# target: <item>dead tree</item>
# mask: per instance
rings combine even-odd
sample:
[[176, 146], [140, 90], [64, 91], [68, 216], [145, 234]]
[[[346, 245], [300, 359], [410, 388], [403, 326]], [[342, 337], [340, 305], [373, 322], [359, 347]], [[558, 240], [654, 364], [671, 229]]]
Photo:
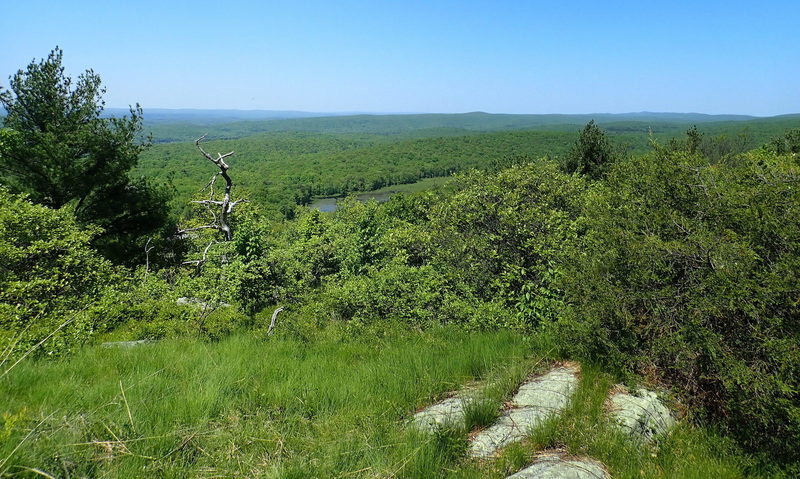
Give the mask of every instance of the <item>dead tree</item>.
[[[211, 215], [211, 224], [178, 230], [178, 235], [183, 235], [190, 232], [208, 229], [215, 230], [223, 234], [223, 241], [231, 241], [233, 237], [229, 219], [230, 215], [237, 204], [249, 202], [245, 199], [231, 201], [231, 191], [233, 183], [228, 173], [229, 166], [224, 160], [233, 155], [234, 151], [224, 154], [218, 153], [216, 158], [204, 150], [200, 143], [206, 138], [206, 134], [195, 140], [195, 145], [202, 155], [218, 167], [220, 171], [213, 175], [210, 181], [203, 190], [210, 190], [208, 199], [191, 201], [194, 203], [203, 205]], [[220, 241], [212, 240], [205, 248], [201, 259], [183, 262], [187, 264], [202, 265], [206, 260], [209, 249]], [[215, 182], [221, 176], [225, 181], [225, 189], [221, 200], [215, 199]]]

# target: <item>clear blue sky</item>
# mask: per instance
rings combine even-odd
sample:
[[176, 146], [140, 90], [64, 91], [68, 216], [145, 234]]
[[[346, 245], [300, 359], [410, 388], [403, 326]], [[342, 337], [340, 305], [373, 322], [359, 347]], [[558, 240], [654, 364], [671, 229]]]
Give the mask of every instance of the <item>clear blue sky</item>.
[[75, 75], [91, 67], [103, 78], [108, 106], [123, 107], [139, 101], [145, 108], [281, 109], [319, 111], [428, 112], [588, 113], [596, 112], [665, 111], [769, 115], [800, 112], [800, 0], [762, 1], [501, 1], [260, 1], [39, 1], [5, 1], [0, 8], [0, 84], [8, 86], [8, 76], [34, 59], [44, 58], [55, 45], [63, 47], [68, 73]]

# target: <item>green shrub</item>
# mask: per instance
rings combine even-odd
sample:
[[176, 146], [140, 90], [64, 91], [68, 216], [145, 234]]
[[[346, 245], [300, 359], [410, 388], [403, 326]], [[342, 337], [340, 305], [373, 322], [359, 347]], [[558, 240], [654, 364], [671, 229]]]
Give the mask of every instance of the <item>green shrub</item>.
[[565, 257], [570, 254], [577, 238], [581, 195], [587, 184], [581, 177], [563, 174], [553, 162], [540, 160], [529, 164], [508, 169], [494, 175], [476, 172], [458, 177], [454, 183], [455, 192], [433, 212], [430, 229], [436, 254], [432, 262], [440, 270], [462, 283], [479, 298], [489, 302], [500, 302], [515, 310], [522, 321], [532, 325], [559, 315], [561, 308], [561, 293], [553, 282], [561, 274], [559, 268]]
[[751, 448], [770, 449], [785, 460], [797, 461], [800, 436], [800, 304], [797, 293], [800, 287], [800, 192], [797, 188], [800, 172], [796, 159], [761, 150], [733, 160], [712, 164], [705, 158], [687, 153], [662, 151], [614, 165], [604, 185], [595, 185], [584, 197], [584, 227], [579, 254], [570, 256], [559, 284], [567, 294], [571, 314], [556, 324], [573, 352], [649, 374], [681, 391], [689, 404], [699, 406]]
[[[251, 315], [270, 305], [322, 301], [317, 313], [323, 317], [364, 323], [389, 319], [416, 326], [446, 322], [459, 322], [471, 328], [502, 327], [525, 328], [555, 316], [561, 308], [562, 293], [553, 286], [562, 257], [576, 241], [581, 191], [586, 188], [584, 179], [562, 173], [555, 164], [542, 160], [519, 165], [492, 176], [478, 170], [457, 177], [446, 192], [396, 196], [386, 204], [361, 203], [352, 198], [341, 202], [338, 211], [330, 216], [314, 210], [300, 213], [297, 219], [273, 230], [269, 239], [265, 229], [244, 223], [236, 243], [237, 255], [224, 273], [234, 285], [234, 297]], [[208, 271], [201, 274], [208, 281]]]
[[767, 150], [780, 155], [796, 155], [800, 154], [800, 129], [793, 129], [778, 137], [774, 138], [764, 146]]
[[416, 267], [399, 264], [392, 264], [368, 274], [353, 277], [329, 289], [327, 296], [331, 311], [336, 319], [353, 320], [368, 322], [390, 319], [418, 325], [446, 320], [442, 315], [441, 307], [445, 298], [445, 289], [444, 278], [429, 266]]
[[35, 354], [57, 355], [71, 350], [89, 338], [100, 325], [89, 315], [83, 313], [88, 303], [99, 296], [105, 286], [119, 277], [110, 264], [92, 250], [88, 244], [98, 231], [95, 227], [83, 230], [77, 226], [74, 216], [67, 210], [56, 210], [33, 204], [23, 196], [12, 195], [0, 187], [0, 347], [14, 356], [22, 354], [53, 333], [51, 337], [36, 350]]
[[190, 318], [190, 309], [176, 304], [177, 295], [173, 288], [156, 274], [150, 274], [143, 278], [140, 270], [139, 274], [110, 286], [103, 293], [89, 308], [87, 313], [97, 318], [97, 322], [103, 321], [103, 332], [109, 332], [119, 327], [128, 333], [131, 339], [157, 339], [168, 336], [174, 336], [178, 330], [185, 333], [191, 329], [186, 326]]

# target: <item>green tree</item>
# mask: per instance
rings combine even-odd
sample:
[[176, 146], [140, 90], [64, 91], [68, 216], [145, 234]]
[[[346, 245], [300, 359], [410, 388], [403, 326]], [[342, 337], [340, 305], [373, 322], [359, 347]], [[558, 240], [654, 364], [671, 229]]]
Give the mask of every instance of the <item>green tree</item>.
[[800, 274], [800, 190], [800, 166], [794, 159], [764, 150], [751, 151], [732, 161], [715, 162], [701, 154], [663, 150], [616, 163], [608, 172], [604, 182], [594, 184], [584, 196], [579, 226], [583, 229], [575, 254], [564, 254], [563, 273], [557, 282], [569, 305], [557, 326], [567, 332], [562, 341], [580, 355], [642, 372], [675, 389], [700, 416], [703, 411], [749, 447], [771, 452], [775, 458], [789, 462], [800, 460], [800, 340]]
[[130, 251], [139, 251], [131, 243], [165, 225], [168, 216], [166, 207], [167, 193], [165, 188], [155, 186], [143, 178], [133, 179], [128, 174], [137, 163], [139, 154], [149, 143], [141, 141], [142, 111], [138, 105], [130, 110], [130, 116], [119, 118], [102, 118], [104, 89], [98, 76], [91, 69], [78, 76], [77, 81], [65, 76], [62, 64], [62, 51], [57, 47], [41, 62], [33, 62], [10, 78], [10, 88], [0, 92], [0, 103], [7, 111], [0, 165], [1, 179], [15, 191], [27, 194], [32, 201], [53, 208], [69, 207], [81, 225], [98, 225], [104, 230], [93, 239], [93, 245], [110, 258], [117, 260], [130, 260]]
[[686, 145], [687, 149], [690, 153], [694, 154], [698, 152], [703, 142], [703, 135], [697, 128], [694, 124], [686, 133]]
[[782, 135], [773, 139], [765, 145], [766, 149], [781, 155], [797, 155], [800, 151], [800, 129], [794, 129], [786, 132]]
[[36, 354], [54, 354], [66, 351], [86, 340], [97, 325], [91, 322], [91, 318], [77, 314], [97, 299], [105, 286], [118, 280], [110, 263], [88, 246], [91, 239], [98, 231], [97, 227], [80, 228], [71, 212], [65, 208], [57, 210], [33, 204], [22, 195], [13, 195], [0, 186], [0, 348], [10, 354], [22, 353], [53, 333], [59, 331]]
[[596, 179], [603, 176], [608, 166], [617, 157], [614, 149], [605, 132], [591, 120], [581, 132], [578, 139], [568, 153], [564, 165], [565, 171], [569, 173], [579, 173]]

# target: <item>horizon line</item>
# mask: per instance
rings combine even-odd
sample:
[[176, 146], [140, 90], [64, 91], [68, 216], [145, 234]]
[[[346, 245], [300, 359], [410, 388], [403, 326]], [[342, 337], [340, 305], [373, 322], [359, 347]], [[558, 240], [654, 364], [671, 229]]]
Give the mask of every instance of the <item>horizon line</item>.
[[[256, 108], [252, 109], [242, 108], [214, 108], [180, 107], [173, 108], [163, 107], [145, 107], [140, 105], [143, 110], [155, 110], [175, 112], [208, 112], [277, 113], [289, 113], [312, 114], [345, 116], [350, 115], [372, 115], [377, 116], [400, 115], [459, 115], [476, 114], [521, 116], [526, 115], [562, 115], [566, 116], [573, 115], [629, 115], [642, 114], [665, 115], [694, 115], [717, 116], [745, 116], [755, 118], [770, 118], [774, 117], [800, 115], [800, 111], [767, 115], [761, 115], [746, 113], [709, 113], [697, 111], [657, 111], [647, 110], [616, 112], [602, 112], [598, 111], [592, 112], [568, 113], [560, 112], [514, 113], [478, 110], [441, 112], [433, 111], [370, 111], [348, 110], [321, 111], [313, 110], [276, 109]], [[114, 106], [107, 106], [103, 110], [128, 110], [131, 106], [122, 107]]]

